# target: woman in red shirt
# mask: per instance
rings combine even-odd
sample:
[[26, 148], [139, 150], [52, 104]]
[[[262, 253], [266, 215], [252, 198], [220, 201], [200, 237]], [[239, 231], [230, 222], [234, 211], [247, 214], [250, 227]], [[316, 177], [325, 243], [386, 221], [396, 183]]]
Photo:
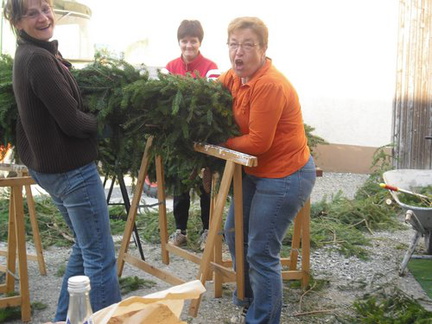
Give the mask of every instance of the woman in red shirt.
[[[203, 77], [212, 78], [219, 75], [216, 63], [204, 57], [200, 51], [204, 33], [201, 23], [197, 20], [183, 20], [178, 29], [177, 36], [181, 52], [181, 56], [169, 62], [166, 66], [168, 73], [193, 77]], [[176, 230], [170, 237], [170, 242], [177, 246], [186, 244], [187, 240], [187, 224], [189, 216], [190, 200], [190, 195], [189, 191], [175, 193], [173, 201], [173, 210], [176, 226]], [[203, 186], [200, 187], [200, 197], [201, 217], [203, 228], [200, 239], [200, 248], [204, 249], [209, 227], [210, 201], [210, 193], [205, 190]]]

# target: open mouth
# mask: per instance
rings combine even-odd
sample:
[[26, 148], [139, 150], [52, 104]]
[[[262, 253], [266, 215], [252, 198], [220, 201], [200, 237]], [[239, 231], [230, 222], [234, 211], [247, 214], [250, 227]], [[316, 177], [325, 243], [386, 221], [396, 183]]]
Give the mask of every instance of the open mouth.
[[245, 65], [244, 64], [243, 60], [239, 59], [237, 59], [233, 62], [235, 62], [235, 67], [237, 68], [241, 68]]
[[51, 24], [49, 24], [49, 25], [37, 28], [39, 29], [37, 30], [41, 30], [42, 31], [50, 28], [51, 26]]

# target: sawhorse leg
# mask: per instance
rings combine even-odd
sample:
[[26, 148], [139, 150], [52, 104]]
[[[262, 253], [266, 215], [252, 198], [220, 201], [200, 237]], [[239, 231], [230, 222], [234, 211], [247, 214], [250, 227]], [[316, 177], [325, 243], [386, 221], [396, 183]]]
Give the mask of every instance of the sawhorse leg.
[[[202, 256], [198, 275], [198, 279], [205, 285], [206, 279], [210, 270], [210, 264], [212, 260], [212, 253], [215, 245], [222, 220], [223, 213], [232, 179], [234, 179], [235, 219], [236, 235], [241, 236], [236, 239], [236, 272], [238, 295], [240, 299], [244, 298], [244, 278], [243, 274], [244, 268], [243, 245], [242, 205], [241, 184], [241, 165], [227, 160], [213, 212], [208, 236], [205, 248]], [[189, 312], [190, 315], [196, 317], [202, 296], [191, 301]]]
[[[14, 290], [15, 280], [19, 278], [19, 295], [15, 296], [0, 298], [0, 308], [15, 306], [21, 306], [21, 321], [26, 322], [31, 321], [31, 309], [28, 278], [27, 257], [25, 237], [26, 237], [24, 219], [23, 199], [22, 195], [23, 185], [12, 185], [11, 189], [9, 210], [8, 239], [8, 247], [6, 277], [6, 283], [0, 286], [0, 293], [12, 293]], [[18, 278], [15, 277], [16, 269], [16, 263], [18, 253]], [[19, 180], [18, 178], [13, 180]]]
[[[119, 173], [118, 178], [120, 189], [122, 195], [123, 203], [111, 203], [111, 198], [114, 187], [114, 184], [117, 178], [116, 174], [112, 176], [110, 187], [109, 187], [106, 200], [108, 205], [123, 205], [125, 208], [127, 214], [129, 214], [130, 206], [130, 202], [123, 175]], [[139, 251], [142, 260], [145, 260], [145, 258], [143, 250], [139, 236], [138, 230], [135, 222], [134, 221], [133, 234], [133, 238], [136, 245]], [[103, 186], [105, 187], [107, 180], [108, 182], [109, 174], [107, 174], [103, 182]]]
[[150, 148], [152, 144], [153, 139], [151, 136], [147, 141], [144, 153], [142, 160], [138, 177], [136, 185], [136, 189], [133, 197], [131, 205], [128, 211], [128, 217], [126, 223], [121, 246], [119, 251], [118, 260], [118, 276], [121, 276], [123, 269], [125, 261], [125, 257], [127, 253], [131, 236], [134, 229], [137, 212], [140, 202], [140, 198], [142, 194], [144, 183], [148, 168], [149, 164], [149, 160]]
[[[39, 269], [41, 275], [47, 275], [46, 267], [43, 254], [42, 242], [41, 242], [39, 229], [37, 219], [36, 209], [30, 185], [25, 185], [26, 198], [28, 207], [30, 221], [32, 229], [33, 241], [35, 246], [36, 254], [35, 260], [36, 259], [38, 263]], [[32, 255], [28, 255], [29, 259], [34, 259]]]
[[[127, 213], [128, 215], [131, 207], [129, 197], [127, 191], [126, 185], [125, 184], [123, 175], [119, 175], [118, 178], [119, 183], [124, 203], [124, 205]], [[136, 222], [134, 222], [133, 233], [134, 231], [134, 241], [136, 245], [137, 246], [142, 260], [145, 260], [144, 252], [141, 243], [138, 231], [136, 224]], [[141, 193], [142, 195], [142, 190]]]
[[[289, 270], [282, 271], [283, 279], [297, 279], [301, 281], [301, 285], [303, 289], [306, 289], [309, 283], [310, 275], [310, 199], [308, 199], [305, 204], [295, 217], [294, 224], [290, 256], [288, 259], [282, 259], [281, 261], [283, 265], [288, 265]], [[302, 253], [301, 266], [301, 270], [297, 270], [297, 265], [299, 252], [300, 248]]]

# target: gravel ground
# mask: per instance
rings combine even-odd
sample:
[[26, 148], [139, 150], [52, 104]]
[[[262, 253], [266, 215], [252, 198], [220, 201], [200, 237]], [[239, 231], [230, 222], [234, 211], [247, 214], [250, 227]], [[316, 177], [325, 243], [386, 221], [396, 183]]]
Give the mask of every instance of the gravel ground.
[[[383, 232], [370, 235], [372, 244], [368, 249], [371, 254], [370, 260], [364, 261], [354, 258], [346, 258], [333, 251], [331, 246], [311, 252], [311, 266], [313, 278], [328, 282], [324, 289], [311, 289], [306, 292], [289, 284], [285, 284], [285, 301], [281, 323], [338, 323], [335, 315], [346, 313], [355, 298], [382, 285], [391, 285], [399, 288], [423, 303], [427, 308], [431, 308], [431, 302], [417, 282], [409, 272], [404, 276], [398, 276], [398, 268], [414, 232], [409, 226], [395, 233]], [[36, 262], [30, 261], [29, 268], [31, 301], [45, 303], [48, 307], [44, 310], [38, 310], [33, 313], [32, 323], [42, 323], [50, 321], [55, 311], [61, 280], [55, 273], [64, 263], [68, 256], [68, 250], [52, 247], [43, 252], [49, 273], [45, 276], [40, 276]], [[182, 320], [195, 324], [218, 324], [229, 323], [229, 318], [238, 311], [231, 303], [230, 295], [234, 287], [234, 284], [225, 284], [223, 298], [214, 298], [212, 283], [206, 283], [207, 291], [203, 298], [196, 319], [187, 315], [189, 302], [186, 302], [182, 316]], [[349, 198], [353, 197], [357, 189], [367, 179], [367, 175], [340, 173], [324, 173], [323, 177], [318, 178], [311, 198], [313, 203], [325, 197], [329, 198], [340, 190]], [[160, 247], [143, 242], [146, 260], [158, 267], [171, 272], [185, 280], [194, 280], [198, 271], [197, 265], [174, 255], [170, 256], [170, 263], [167, 267], [160, 262]], [[142, 296], [152, 292], [168, 288], [168, 284], [126, 263], [122, 276], [137, 276], [155, 283], [154, 287], [136, 291], [128, 295]], [[129, 253], [135, 253], [135, 245], [131, 243]], [[21, 321], [11, 321], [7, 323], [21, 323]]]

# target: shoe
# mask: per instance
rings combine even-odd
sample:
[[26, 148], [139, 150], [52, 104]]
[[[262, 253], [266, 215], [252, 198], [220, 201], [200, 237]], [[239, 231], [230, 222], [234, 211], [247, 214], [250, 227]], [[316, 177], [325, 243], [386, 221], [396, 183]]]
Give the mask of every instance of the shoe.
[[199, 242], [200, 246], [200, 250], [203, 251], [205, 247], [208, 235], [208, 229], [205, 229], [202, 233], [198, 242]]
[[247, 307], [243, 307], [243, 308], [240, 313], [240, 314], [235, 315], [230, 319], [230, 323], [235, 324], [245, 324], [246, 322], [246, 316], [248, 309]]
[[181, 246], [186, 244], [187, 242], [187, 235], [182, 233], [180, 229], [177, 229], [170, 237], [169, 242], [170, 240], [170, 243], [176, 246]]

